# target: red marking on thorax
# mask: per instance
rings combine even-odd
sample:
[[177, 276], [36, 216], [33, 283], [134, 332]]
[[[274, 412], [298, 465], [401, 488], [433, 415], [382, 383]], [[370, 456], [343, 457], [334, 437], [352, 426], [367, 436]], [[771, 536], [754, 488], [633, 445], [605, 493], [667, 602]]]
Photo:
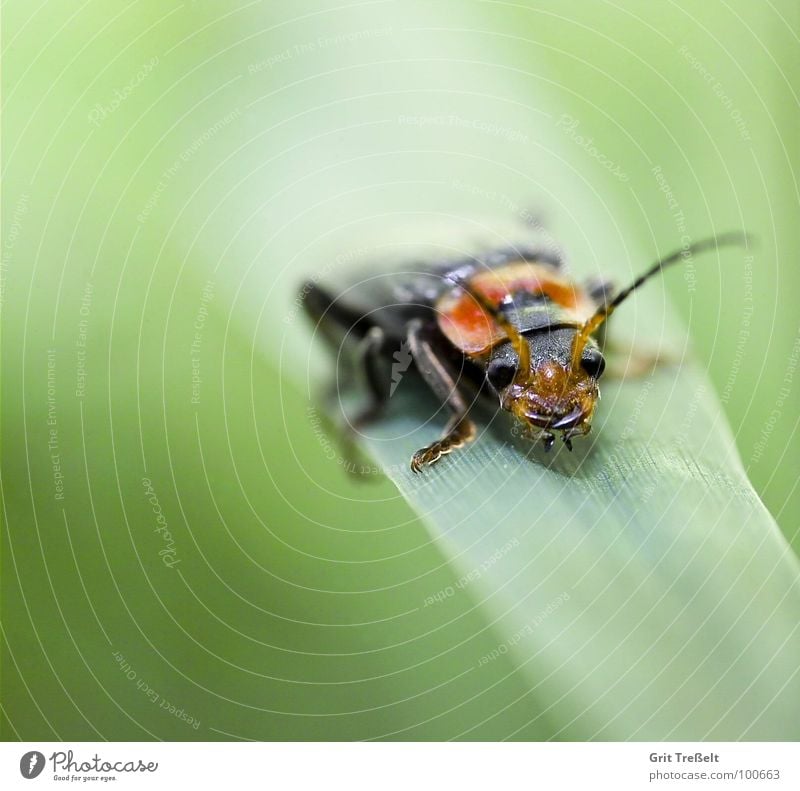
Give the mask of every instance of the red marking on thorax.
[[[523, 291], [533, 294], [545, 294], [554, 302], [568, 310], [578, 312], [586, 297], [571, 283], [559, 277], [550, 268], [531, 262], [521, 262], [493, 270], [479, 273], [471, 278], [471, 286], [484, 295], [497, 307], [509, 293]], [[483, 310], [470, 295], [457, 287], [441, 298], [437, 305], [439, 327], [453, 345], [468, 354], [479, 355], [488, 351], [507, 336]]]

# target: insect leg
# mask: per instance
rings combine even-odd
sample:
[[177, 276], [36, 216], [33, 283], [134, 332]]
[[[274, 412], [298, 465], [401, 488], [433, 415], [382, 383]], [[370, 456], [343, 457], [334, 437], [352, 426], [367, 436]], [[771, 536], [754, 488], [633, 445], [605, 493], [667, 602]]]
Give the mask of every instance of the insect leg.
[[417, 451], [412, 457], [411, 468], [413, 472], [418, 473], [426, 466], [434, 464], [443, 456], [473, 440], [476, 434], [475, 424], [468, 417], [469, 406], [459, 390], [455, 376], [440, 351], [438, 329], [415, 319], [410, 325], [408, 335], [410, 350], [416, 365], [425, 382], [450, 410], [452, 415], [440, 439]]
[[350, 420], [326, 421], [337, 437], [341, 464], [348, 473], [363, 478], [362, 470], [371, 469], [372, 465], [361, 457], [354, 440], [356, 431], [381, 415], [388, 397], [388, 375], [381, 376], [380, 357], [384, 340], [384, 333], [379, 327], [373, 327], [364, 331], [366, 324], [358, 315], [340, 302], [322, 286], [312, 281], [307, 281], [299, 291], [302, 308], [315, 324], [318, 331], [333, 348], [339, 350], [348, 335], [358, 341], [353, 358], [348, 354], [339, 355], [340, 370], [327, 387], [322, 401], [325, 406], [324, 414], [333, 413], [340, 407], [340, 380], [352, 377], [355, 367], [365, 381], [370, 402]]
[[[342, 465], [347, 473], [363, 480], [374, 465], [362, 453], [356, 443], [356, 432], [381, 416], [385, 409], [389, 396], [388, 376], [381, 363], [381, 356], [385, 340], [384, 331], [378, 327], [372, 327], [359, 342], [355, 354], [354, 364], [365, 384], [369, 399], [366, 405], [352, 417], [339, 422], [337, 434]], [[329, 394], [328, 401], [330, 405], [339, 400], [338, 385], [339, 381], [337, 377]]]
[[369, 424], [381, 416], [385, 409], [389, 399], [389, 385], [386, 369], [382, 364], [381, 355], [385, 341], [384, 331], [379, 327], [373, 326], [359, 343], [356, 353], [356, 363], [363, 376], [370, 402], [356, 415], [350, 421], [351, 425], [356, 430]]
[[681, 361], [668, 353], [644, 350], [622, 345], [612, 340], [606, 340], [606, 349], [609, 354], [608, 361], [604, 374], [604, 378], [621, 380], [639, 378], [646, 376], [653, 372], [655, 368], [661, 365], [677, 364]]

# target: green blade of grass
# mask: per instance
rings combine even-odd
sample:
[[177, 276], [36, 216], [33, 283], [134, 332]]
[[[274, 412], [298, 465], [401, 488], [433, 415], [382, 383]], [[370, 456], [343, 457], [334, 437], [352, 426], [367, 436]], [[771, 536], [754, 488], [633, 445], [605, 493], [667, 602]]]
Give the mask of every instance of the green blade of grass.
[[512, 440], [507, 422], [497, 419], [472, 446], [418, 475], [397, 469], [420, 446], [434, 439], [441, 421], [421, 425], [409, 386], [405, 404], [393, 404], [392, 417], [371, 432], [367, 445], [455, 562], [499, 638], [496, 650], [477, 659], [478, 670], [505, 654], [512, 657], [528, 681], [532, 720], [546, 712], [562, 724], [552, 737], [578, 739], [794, 739], [800, 734], [795, 708], [800, 692], [797, 658], [800, 654], [798, 564], [787, 543], [744, 475], [729, 431], [702, 373], [690, 365], [662, 368], [646, 379], [606, 385], [595, 434], [570, 454], [563, 448], [552, 458]]
[[[370, 430], [366, 445], [392, 475], [411, 508], [387, 485], [355, 489], [329, 460], [301, 395], [309, 343], [293, 300], [300, 281], [319, 275], [337, 287], [349, 269], [371, 271], [390, 249], [407, 260], [430, 226], [454, 216], [479, 218], [434, 249], [439, 256], [465, 253], [479, 229], [505, 244], [523, 209], [541, 210], [580, 275], [610, 275], [622, 283], [682, 240], [742, 226], [761, 235], [764, 246], [749, 271], [734, 251], [697, 265], [689, 295], [678, 272], [670, 281], [728, 410], [751, 475], [789, 536], [797, 523], [796, 412], [779, 392], [797, 360], [792, 257], [797, 247], [796, 153], [789, 145], [798, 110], [788, 81], [795, 44], [780, 13], [710, 2], [686, 14], [677, 4], [644, 16], [637, 4], [489, 3], [307, 3], [301, 12], [276, 4], [187, 4], [167, 10], [153, 0], [127, 7], [50, 8], [42, 25], [8, 7], [4, 179], [4, 482], [2, 736], [35, 741], [89, 739], [499, 739], [691, 737], [797, 738], [797, 563], [749, 487], [707, 378], [685, 362], [642, 380], [606, 385], [595, 432], [574, 451], [548, 459], [512, 438], [501, 418], [465, 453], [414, 479], [406, 469], [411, 452], [437, 435], [443, 416], [426, 425], [425, 396], [404, 379], [386, 422]], [[615, 316], [616, 337], [681, 355], [681, 332], [656, 283]], [[152, 482], [182, 562], [170, 569], [144, 479]], [[49, 362], [54, 357], [59, 459], [50, 450]], [[201, 723], [198, 730], [169, 712], [169, 703]], [[692, 64], [715, 76], [733, 108]], [[771, 435], [751, 454], [768, 418]], [[752, 45], [741, 48], [743, 18]]]

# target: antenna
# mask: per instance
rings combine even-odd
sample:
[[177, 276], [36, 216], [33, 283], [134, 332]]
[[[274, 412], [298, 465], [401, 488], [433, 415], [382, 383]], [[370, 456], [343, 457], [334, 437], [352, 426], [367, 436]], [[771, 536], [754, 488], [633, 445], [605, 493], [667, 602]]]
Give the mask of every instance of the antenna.
[[571, 360], [571, 368], [575, 371], [580, 363], [582, 353], [589, 338], [607, 319], [615, 309], [637, 289], [653, 276], [672, 264], [691, 257], [696, 254], [729, 246], [737, 246], [748, 247], [752, 242], [752, 238], [744, 232], [728, 232], [716, 237], [711, 237], [697, 242], [686, 248], [682, 248], [659, 260], [628, 286], [618, 293], [611, 302], [601, 306], [581, 327], [574, 339]]

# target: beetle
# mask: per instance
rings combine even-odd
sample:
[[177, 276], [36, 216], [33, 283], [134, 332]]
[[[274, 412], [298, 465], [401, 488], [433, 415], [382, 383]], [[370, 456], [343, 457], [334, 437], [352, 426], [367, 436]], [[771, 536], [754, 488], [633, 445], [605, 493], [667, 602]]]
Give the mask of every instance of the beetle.
[[[559, 433], [569, 451], [574, 438], [588, 434], [600, 394], [598, 383], [607, 364], [601, 346], [605, 321], [634, 291], [665, 268], [693, 255], [731, 245], [746, 246], [749, 239], [745, 233], [731, 232], [690, 244], [659, 260], [626, 287], [615, 293], [611, 283], [594, 281], [582, 284], [568, 275], [561, 255], [543, 247], [516, 247], [429, 265], [408, 267], [413, 271], [368, 276], [342, 293], [334, 293], [317, 282], [308, 280], [299, 291], [305, 312], [334, 346], [346, 338], [356, 341], [355, 361], [364, 372], [370, 401], [349, 423], [355, 430], [377, 419], [384, 411], [402, 368], [412, 365], [451, 415], [440, 438], [414, 453], [410, 468], [417, 473], [476, 438], [476, 427], [469, 415], [468, 383], [516, 417], [526, 436], [551, 450]], [[388, 362], [393, 362], [392, 378], [387, 375]]]

